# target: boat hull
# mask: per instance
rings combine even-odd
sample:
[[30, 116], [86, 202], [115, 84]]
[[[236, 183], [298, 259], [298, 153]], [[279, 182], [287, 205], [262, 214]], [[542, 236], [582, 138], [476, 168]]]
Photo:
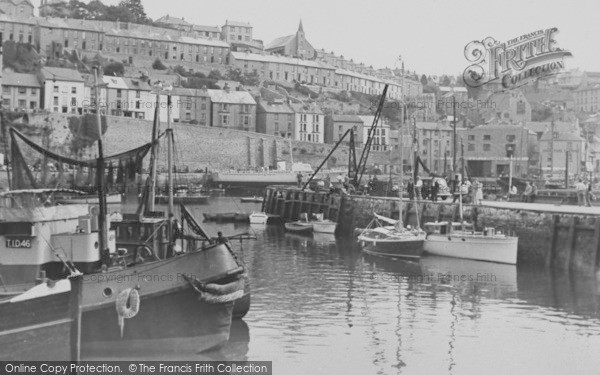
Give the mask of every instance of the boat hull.
[[285, 229], [290, 232], [301, 234], [309, 234], [313, 232], [313, 226], [311, 225], [303, 225], [295, 223], [291, 222], [293, 223], [285, 223]]
[[[209, 196], [173, 196], [173, 203], [188, 204], [204, 204], [208, 203]], [[156, 204], [168, 204], [168, 196], [158, 196], [154, 198]]]
[[435, 255], [476, 260], [510, 264], [517, 264], [517, 259], [518, 237], [488, 238], [480, 236], [476, 238], [467, 236], [451, 235], [429, 234], [424, 245], [425, 252]]
[[337, 223], [333, 222], [322, 222], [314, 221], [313, 223], [312, 221], [313, 227], [313, 231], [316, 233], [323, 233], [334, 234], [337, 226]]
[[94, 353], [96, 347], [109, 348], [113, 355], [129, 351], [135, 347], [137, 352], [143, 347], [145, 354], [150, 356], [168, 355], [190, 350], [200, 352], [218, 347], [225, 344], [229, 338], [234, 302], [214, 304], [200, 301], [199, 296], [190, 286], [168, 294], [148, 296], [141, 296], [139, 312], [134, 318], [124, 320], [123, 335], [122, 338], [115, 306], [108, 306], [100, 309], [84, 312], [82, 316], [82, 340], [85, 344], [85, 355]]
[[[86, 330], [87, 340], [113, 339], [119, 341], [127, 341], [132, 344], [144, 339], [146, 334], [151, 334], [153, 341], [163, 338], [160, 330], [166, 330], [165, 340], [169, 338], [171, 334], [168, 327], [150, 327], [154, 325], [168, 324], [164, 320], [191, 315], [197, 320], [192, 321], [193, 332], [198, 351], [221, 345], [227, 341], [232, 315], [233, 301], [216, 304], [198, 301], [198, 296], [191, 285], [191, 280], [203, 283], [213, 283], [233, 278], [244, 271], [224, 244], [219, 244], [210, 248], [158, 261], [139, 264], [132, 267], [84, 276], [82, 288], [83, 324], [96, 324], [103, 319], [113, 325], [113, 330], [97, 334], [106, 336], [95, 337], [91, 329]], [[140, 306], [139, 319], [134, 318], [126, 320], [123, 338], [114, 335], [121, 332], [116, 324], [116, 300], [119, 293], [131, 288], [137, 289], [141, 299]], [[183, 295], [184, 297], [180, 303], [171, 302]]]
[[400, 258], [417, 259], [421, 257], [423, 250], [424, 239], [417, 238], [408, 240], [397, 241], [375, 240], [370, 240], [358, 237], [363, 245], [363, 250], [366, 254], [383, 257]]
[[268, 220], [268, 215], [261, 213], [254, 213], [250, 215], [249, 216], [249, 220], [250, 224], [267, 224]]
[[63, 361], [78, 360], [73, 357], [79, 343], [72, 331], [77, 327], [75, 323], [78, 318], [78, 292], [68, 290], [57, 293], [19, 301], [7, 299], [0, 302], [0, 360], [39, 361], [54, 360]]

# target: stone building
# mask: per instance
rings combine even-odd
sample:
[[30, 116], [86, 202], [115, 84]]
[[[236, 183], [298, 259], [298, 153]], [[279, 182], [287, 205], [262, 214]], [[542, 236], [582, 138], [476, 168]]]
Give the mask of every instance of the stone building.
[[[385, 119], [381, 117], [377, 126], [375, 130], [375, 133], [371, 135], [373, 139], [371, 143], [371, 151], [388, 151], [390, 147], [390, 126]], [[366, 142], [368, 138], [368, 133], [372, 125], [374, 120], [374, 116], [357, 116], [362, 120], [363, 124], [362, 129], [362, 143]]]
[[36, 74], [29, 74], [17, 73], [6, 70], [3, 71], [2, 86], [2, 108], [23, 111], [34, 111], [40, 109], [41, 89], [41, 85]]
[[257, 107], [256, 132], [287, 138], [292, 138], [295, 133], [295, 114], [293, 109], [283, 99], [277, 99], [270, 101], [259, 101]]
[[33, 13], [34, 7], [33, 3], [29, 0], [0, 0], [0, 9], [1, 13], [11, 17], [18, 18], [28, 18], [33, 17]]
[[172, 94], [177, 96], [179, 98], [178, 102], [173, 104], [176, 112], [178, 112], [178, 117], [181, 122], [192, 123], [204, 126], [210, 126], [210, 97], [207, 89], [196, 89], [176, 87], [172, 89]]
[[508, 174], [511, 157], [513, 162], [513, 176], [525, 176], [529, 173], [530, 159], [533, 151], [532, 147], [538, 142], [536, 134], [523, 125], [481, 125], [470, 129], [458, 129], [457, 133], [459, 138], [457, 142], [457, 160], [459, 160], [462, 142], [466, 164], [471, 175], [479, 177], [497, 177]]
[[314, 59], [316, 55], [316, 51], [306, 38], [303, 28], [302, 21], [300, 21], [298, 29], [295, 34], [282, 37], [276, 39], [270, 43], [265, 47], [265, 51], [273, 54], [308, 59]]
[[576, 176], [586, 172], [585, 166], [586, 158], [586, 144], [585, 139], [571, 132], [555, 132], [549, 131], [544, 133], [539, 141], [541, 165], [541, 169], [545, 176], [552, 178], [563, 177], [567, 168], [569, 176]]
[[[363, 121], [359, 116], [355, 115], [334, 114], [325, 116], [324, 142], [327, 143], [333, 144], [339, 141], [344, 134], [350, 129], [354, 129], [354, 142], [357, 147], [362, 147], [363, 141]], [[350, 138], [348, 137], [344, 140], [344, 144], [348, 144]]]
[[228, 88], [224, 90], [207, 90], [211, 103], [211, 122], [210, 126], [242, 130], [256, 132], [256, 102], [248, 92], [244, 91], [233, 91]]
[[[449, 126], [447, 122], [416, 122], [416, 127], [413, 120], [405, 125], [407, 131], [410, 135], [411, 147], [415, 147], [418, 154], [423, 162], [432, 173], [444, 174], [444, 164], [450, 171], [452, 164], [453, 128]], [[416, 145], [413, 143], [416, 137]]]

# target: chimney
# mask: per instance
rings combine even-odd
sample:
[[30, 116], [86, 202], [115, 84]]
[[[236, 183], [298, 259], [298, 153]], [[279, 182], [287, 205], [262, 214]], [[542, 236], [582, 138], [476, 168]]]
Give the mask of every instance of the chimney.
[[230, 92], [230, 88], [228, 84], [226, 82], [223, 89], [223, 90], [227, 92], [228, 93]]

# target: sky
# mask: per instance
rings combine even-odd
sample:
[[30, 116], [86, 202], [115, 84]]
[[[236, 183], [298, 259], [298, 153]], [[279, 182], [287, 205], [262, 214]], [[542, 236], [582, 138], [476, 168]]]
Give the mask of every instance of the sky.
[[[596, 20], [600, 12], [600, 3], [596, 0], [484, 0], [345, 0], [225, 0], [209, 1], [187, 0], [141, 0], [150, 19], [156, 19], [167, 14], [177, 17], [184, 17], [187, 22], [204, 25], [222, 26], [227, 19], [250, 22], [254, 28], [254, 38], [263, 40], [266, 45], [277, 37], [294, 34], [301, 18], [307, 39], [313, 46], [378, 68], [398, 66], [398, 57], [402, 57], [406, 69], [428, 75], [452, 74], [460, 76], [468, 64], [464, 56], [464, 48], [469, 42], [491, 36], [502, 42], [541, 29], [557, 27], [559, 31], [555, 38], [558, 47], [568, 50], [574, 55], [565, 61], [567, 69], [577, 68], [590, 71], [600, 71], [600, 23]], [[119, 0], [103, 0], [108, 4], [116, 4]]]

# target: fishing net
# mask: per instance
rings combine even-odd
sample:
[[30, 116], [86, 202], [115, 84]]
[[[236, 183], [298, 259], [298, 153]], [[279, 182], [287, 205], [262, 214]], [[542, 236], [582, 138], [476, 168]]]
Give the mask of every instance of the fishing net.
[[[50, 188], [57, 189], [73, 189], [93, 193], [97, 193], [97, 159], [81, 160], [60, 155], [39, 145], [14, 128], [10, 128], [11, 141], [12, 189]], [[124, 193], [127, 184], [136, 180], [136, 175], [141, 174], [144, 158], [152, 148], [153, 142], [150, 142], [134, 149], [104, 158], [104, 185], [109, 192]], [[82, 118], [77, 130], [82, 135], [81, 139], [86, 140], [88, 148], [98, 138], [97, 129], [95, 133], [89, 121]], [[69, 126], [77, 126], [72, 121]], [[158, 141], [159, 136], [154, 142]]]

